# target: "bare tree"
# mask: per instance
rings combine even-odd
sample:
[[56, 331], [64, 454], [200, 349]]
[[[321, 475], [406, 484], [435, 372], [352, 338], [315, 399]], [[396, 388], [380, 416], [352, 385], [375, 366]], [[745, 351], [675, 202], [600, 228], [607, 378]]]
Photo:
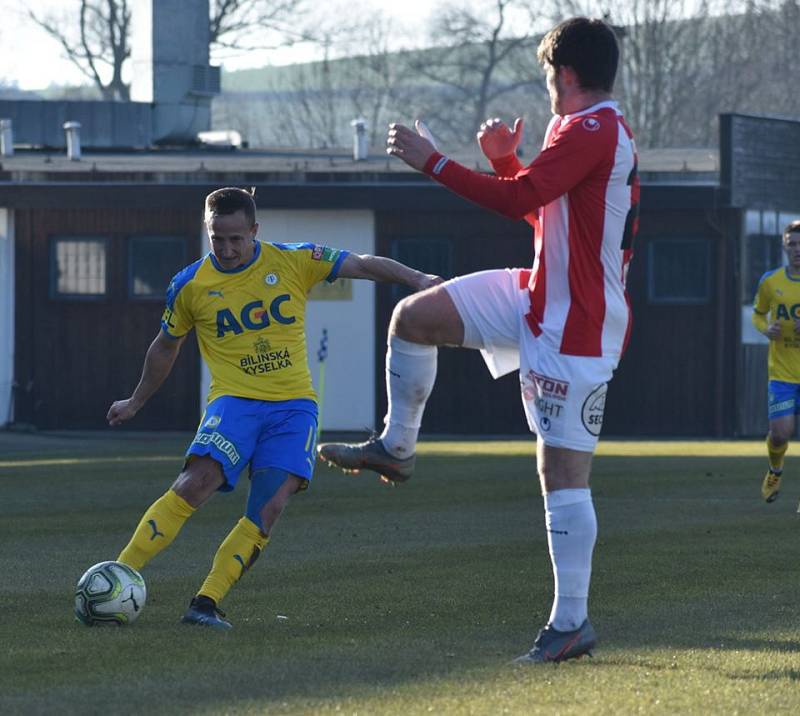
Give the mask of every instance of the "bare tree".
[[800, 25], [800, 2], [796, 0], [750, 0], [753, 23], [758, 40], [752, 44], [752, 52], [760, 61], [761, 81], [751, 97], [752, 104], [757, 106], [754, 111], [800, 116], [800, 98], [796, 90], [796, 80], [800, 75], [800, 55], [797, 48], [798, 29]]
[[526, 4], [518, 0], [495, 0], [488, 14], [484, 9], [456, 4], [446, 6], [434, 19], [430, 38], [439, 45], [416, 52], [410, 62], [410, 70], [416, 78], [428, 83], [428, 92], [418, 92], [420, 108], [441, 131], [460, 144], [473, 143], [476, 130], [500, 99], [519, 91], [534, 88], [544, 92], [544, 77], [537, 67], [531, 29], [534, 25], [529, 15], [526, 22], [511, 27], [509, 12], [525, 10]]
[[306, 0], [210, 0], [210, 19], [209, 30], [210, 42], [215, 49], [243, 51], [259, 49], [274, 49], [311, 39], [311, 32], [298, 21], [305, 13]]
[[49, 35], [58, 41], [68, 58], [99, 90], [105, 100], [129, 100], [130, 88], [122, 79], [122, 66], [131, 54], [129, 42], [131, 15], [128, 0], [81, 0], [77, 28], [72, 27], [63, 18], [59, 19], [53, 16], [42, 17], [29, 8], [28, 16]]
[[[80, 4], [77, 27], [72, 13], [62, 11], [57, 14], [42, 15], [29, 8], [26, 16], [60, 44], [66, 56], [100, 91], [104, 100], [129, 100], [131, 86], [123, 80], [123, 67], [131, 54], [130, 35], [133, 3], [128, 0], [79, 0]], [[209, 41], [216, 49], [233, 50], [270, 49], [306, 39], [308, 34], [296, 29], [296, 20], [306, 0], [209, 0]]]
[[374, 147], [384, 142], [389, 113], [398, 100], [396, 89], [406, 69], [406, 53], [393, 51], [390, 42], [395, 36], [396, 32], [392, 21], [380, 13], [373, 13], [365, 17], [357, 31], [348, 38], [342, 49], [349, 58], [342, 66], [342, 80], [349, 102], [351, 119], [362, 116], [367, 122], [370, 145]]
[[711, 146], [718, 140], [718, 116], [720, 112], [752, 111], [753, 101], [762, 92], [765, 55], [761, 46], [765, 44], [754, 39], [760, 37], [768, 38], [754, 3], [748, 2], [738, 9], [726, 3], [729, 14], [724, 14], [721, 8], [710, 6], [707, 18], [703, 20], [705, 31], [699, 39], [700, 43], [693, 53], [695, 64], [692, 77], [686, 79], [693, 89], [691, 100], [680, 110], [681, 118], [675, 131], [663, 138], [663, 143]]
[[[246, 134], [251, 144], [276, 146], [289, 145], [319, 148], [346, 147], [352, 144], [351, 120], [361, 117], [366, 119], [371, 147], [382, 146], [388, 121], [397, 118], [396, 108], [398, 101], [395, 91], [405, 71], [404, 53], [394, 52], [390, 44], [398, 39], [398, 29], [380, 12], [362, 8], [356, 12], [350, 3], [315, 19], [314, 40], [308, 43], [318, 60], [279, 68], [265, 68], [263, 86], [256, 92], [225, 93], [214, 102], [214, 125], [234, 128]], [[347, 9], [351, 20], [344, 24], [341, 19]]]
[[[795, 47], [797, 29], [800, 24], [800, 11], [797, 0], [607, 0], [600, 5], [606, 20], [620, 30], [622, 53], [617, 90], [640, 146], [709, 146], [717, 140], [718, 113], [728, 111], [798, 114], [800, 107], [797, 95], [791, 90], [789, 78], [800, 76], [800, 61]], [[547, 6], [554, 21], [577, 15], [597, 15], [598, 5], [588, 0], [554, 0]]]
[[[624, 103], [627, 118], [637, 132], [639, 143], [644, 146], [665, 146], [675, 135], [678, 124], [684, 119], [680, 110], [692, 99], [695, 84], [690, 80], [699, 67], [697, 51], [708, 29], [701, 21], [708, 18], [708, 3], [704, 0], [608, 0], [600, 5], [605, 19], [619, 30], [622, 52], [620, 72], [617, 81], [617, 91]], [[584, 0], [560, 0], [550, 5], [555, 21], [577, 15], [597, 16], [597, 4]]]

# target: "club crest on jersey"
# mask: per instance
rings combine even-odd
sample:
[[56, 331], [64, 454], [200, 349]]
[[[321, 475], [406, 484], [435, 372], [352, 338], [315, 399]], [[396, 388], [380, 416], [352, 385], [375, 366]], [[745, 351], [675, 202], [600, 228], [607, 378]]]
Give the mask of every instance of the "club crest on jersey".
[[583, 128], [591, 132], [595, 132], [599, 131], [600, 127], [600, 122], [596, 118], [592, 117], [586, 117], [582, 122]]
[[319, 260], [323, 257], [324, 247], [320, 245], [315, 245], [312, 251], [311, 258], [314, 260]]
[[270, 273], [265, 276], [264, 280], [267, 286], [272, 286], [276, 285], [279, 281], [278, 275], [274, 273]]

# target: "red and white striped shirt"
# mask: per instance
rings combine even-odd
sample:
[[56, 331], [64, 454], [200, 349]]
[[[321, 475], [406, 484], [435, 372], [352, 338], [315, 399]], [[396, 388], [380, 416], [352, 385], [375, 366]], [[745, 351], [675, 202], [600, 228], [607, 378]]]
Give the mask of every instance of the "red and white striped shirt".
[[527, 219], [535, 228], [535, 256], [532, 271], [522, 273], [528, 282], [530, 305], [527, 321], [531, 331], [553, 350], [567, 355], [620, 357], [630, 332], [630, 308], [624, 285], [638, 225], [639, 186], [635, 142], [615, 102], [605, 101], [573, 115], [555, 116], [548, 127], [542, 152], [524, 169], [514, 155], [492, 163], [498, 176], [483, 175], [470, 170], [435, 152], [423, 170], [459, 195], [511, 218]]

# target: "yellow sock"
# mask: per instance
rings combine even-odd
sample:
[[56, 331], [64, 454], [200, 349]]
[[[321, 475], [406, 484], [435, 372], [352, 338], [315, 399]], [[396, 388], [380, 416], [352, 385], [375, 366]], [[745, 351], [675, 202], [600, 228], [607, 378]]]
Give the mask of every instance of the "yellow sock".
[[781, 472], [783, 468], [783, 459], [788, 447], [788, 442], [783, 444], [781, 447], [775, 447], [772, 442], [768, 433], [766, 440], [770, 469], [774, 472]]
[[269, 541], [269, 537], [263, 534], [258, 527], [246, 517], [242, 517], [224, 540], [216, 552], [210, 572], [200, 589], [198, 594], [210, 597], [218, 604], [231, 588], [254, 563]]
[[148, 563], [151, 559], [170, 544], [177, 535], [185, 522], [195, 511], [193, 507], [171, 489], [149, 507], [141, 519], [130, 541], [116, 559], [138, 570]]

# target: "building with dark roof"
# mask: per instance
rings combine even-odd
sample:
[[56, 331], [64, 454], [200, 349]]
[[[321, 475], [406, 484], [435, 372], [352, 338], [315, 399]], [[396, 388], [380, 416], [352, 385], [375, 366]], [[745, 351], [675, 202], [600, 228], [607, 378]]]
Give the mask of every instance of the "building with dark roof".
[[[0, 419], [44, 428], [101, 427], [110, 401], [128, 395], [138, 380], [144, 352], [157, 331], [167, 281], [180, 268], [208, 250], [202, 223], [202, 203], [207, 192], [224, 185], [255, 186], [262, 240], [308, 241], [388, 256], [446, 277], [487, 268], [530, 264], [532, 256], [530, 229], [467, 203], [401, 163], [378, 154], [356, 162], [348, 152], [260, 151], [197, 148], [182, 150], [87, 152], [73, 162], [62, 152], [29, 149], [4, 158], [0, 170], [0, 248], [3, 300], [2, 329], [14, 338], [0, 361]], [[644, 153], [639, 164], [643, 180], [641, 227], [628, 280], [635, 320], [631, 343], [609, 390], [605, 434], [646, 436], [722, 436], [761, 431], [763, 411], [756, 403], [766, 384], [759, 374], [763, 345], [741, 345], [749, 319], [743, 306], [750, 298], [752, 276], [781, 255], [776, 239], [781, 223], [800, 212], [800, 192], [761, 201], [757, 186], [747, 188], [750, 207], [734, 204], [743, 187], [722, 181], [735, 172], [736, 152], [724, 145], [720, 151], [664, 150]], [[316, 348], [324, 328], [329, 336], [324, 418], [325, 429], [355, 431], [378, 424], [384, 412], [383, 359], [388, 318], [403, 292], [396, 287], [344, 282], [312, 296], [307, 330], [312, 371], [316, 375]], [[512, 434], [525, 432], [516, 376], [492, 382], [476, 353], [442, 349], [438, 379], [422, 428], [428, 434]], [[187, 345], [170, 379], [131, 426], [143, 429], [193, 429], [203, 403], [204, 375], [195, 346]], [[765, 131], [776, 131], [778, 120], [729, 117], [724, 122], [758, 122]], [[462, 156], [461, 162], [484, 169], [477, 156]]]

